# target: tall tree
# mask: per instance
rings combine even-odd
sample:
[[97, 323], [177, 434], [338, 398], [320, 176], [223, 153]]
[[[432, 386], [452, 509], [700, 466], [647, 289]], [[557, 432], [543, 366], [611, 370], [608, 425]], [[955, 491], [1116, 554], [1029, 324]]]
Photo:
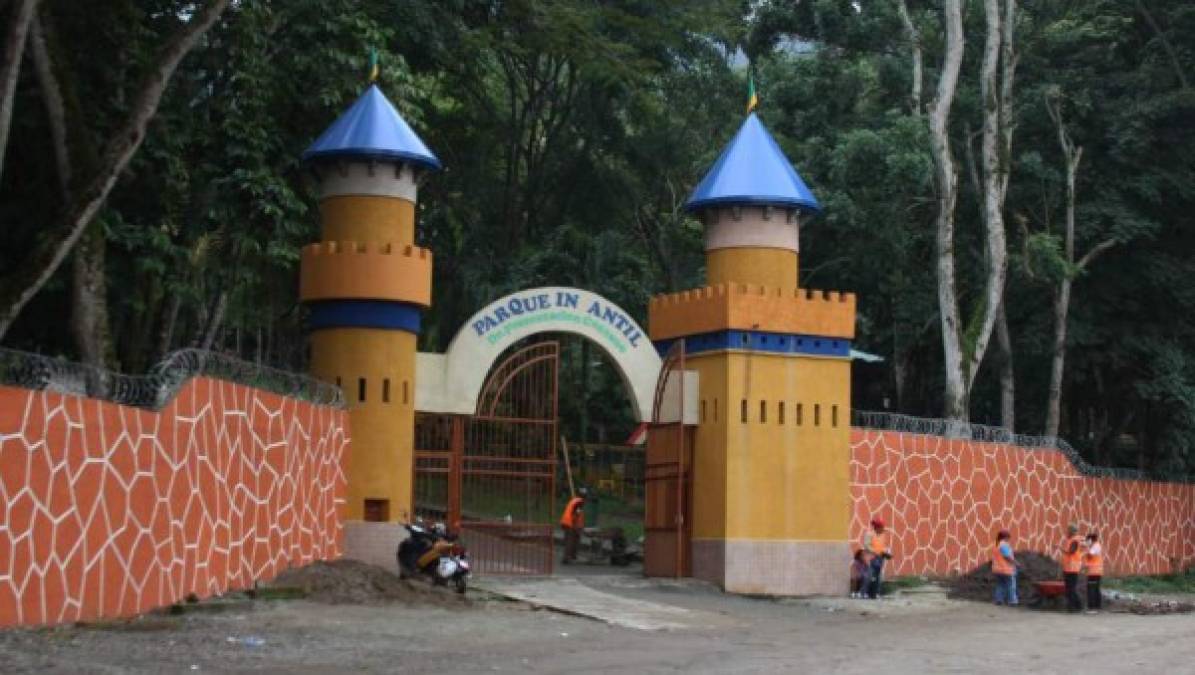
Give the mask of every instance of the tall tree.
[[120, 175], [144, 140], [146, 130], [179, 63], [198, 43], [203, 34], [212, 26], [228, 6], [231, 0], [210, 0], [197, 11], [185, 19], [176, 34], [162, 49], [156, 62], [151, 66], [134, 98], [125, 121], [105, 145], [96, 172], [65, 204], [45, 235], [17, 268], [0, 279], [0, 341], [4, 338], [16, 317], [37, 292], [41, 290], [76, 244], [103, 204]]
[[964, 47], [961, 0], [945, 0], [943, 4], [943, 19], [945, 26], [944, 54], [935, 97], [928, 113], [932, 149], [935, 162], [938, 193], [937, 237], [937, 277], [940, 323], [942, 333], [945, 375], [944, 414], [950, 419], [967, 420], [968, 414], [966, 367], [971, 357], [964, 351], [955, 266], [955, 210], [958, 193], [958, 175], [950, 139], [950, 115], [957, 88]]

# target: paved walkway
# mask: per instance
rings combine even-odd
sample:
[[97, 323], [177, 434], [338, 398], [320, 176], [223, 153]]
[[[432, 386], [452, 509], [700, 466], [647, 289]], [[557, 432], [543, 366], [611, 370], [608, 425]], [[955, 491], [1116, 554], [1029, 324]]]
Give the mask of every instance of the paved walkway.
[[477, 581], [475, 587], [536, 606], [594, 619], [616, 626], [641, 630], [666, 630], [728, 626], [735, 623], [723, 615], [658, 603], [632, 599], [597, 590], [573, 578], [547, 577], [526, 579], [490, 578]]

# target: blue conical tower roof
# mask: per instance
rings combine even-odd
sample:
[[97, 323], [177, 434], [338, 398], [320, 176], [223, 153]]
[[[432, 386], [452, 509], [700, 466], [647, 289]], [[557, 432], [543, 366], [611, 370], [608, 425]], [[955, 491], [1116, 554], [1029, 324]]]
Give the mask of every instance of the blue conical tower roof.
[[302, 158], [304, 162], [322, 158], [362, 158], [402, 160], [436, 169], [441, 168], [441, 163], [400, 115], [394, 106], [376, 85], [371, 85], [359, 99], [328, 128], [303, 154]]
[[690, 211], [713, 206], [750, 205], [768, 205], [797, 208], [809, 212], [820, 212], [820, 204], [793, 167], [777, 143], [755, 114], [751, 113], [713, 166], [696, 188], [684, 206]]

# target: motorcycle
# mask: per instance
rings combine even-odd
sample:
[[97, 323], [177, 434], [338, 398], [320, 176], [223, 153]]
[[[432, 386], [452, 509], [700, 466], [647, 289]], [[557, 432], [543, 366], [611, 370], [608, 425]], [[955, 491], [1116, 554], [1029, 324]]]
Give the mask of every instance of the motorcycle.
[[471, 575], [471, 565], [464, 547], [457, 542], [455, 537], [448, 534], [441, 523], [429, 528], [417, 523], [403, 525], [409, 534], [399, 545], [396, 555], [401, 578], [421, 576], [430, 580], [434, 585], [445, 586], [451, 584], [457, 593], [464, 594], [467, 588], [467, 581]]

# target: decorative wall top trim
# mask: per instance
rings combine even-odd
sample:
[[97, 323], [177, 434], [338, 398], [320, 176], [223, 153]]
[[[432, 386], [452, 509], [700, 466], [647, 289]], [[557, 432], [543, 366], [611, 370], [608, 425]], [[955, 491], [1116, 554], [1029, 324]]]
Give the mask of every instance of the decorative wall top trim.
[[978, 442], [1009, 445], [1025, 448], [1060, 452], [1073, 466], [1082, 475], [1117, 479], [1186, 484], [1195, 483], [1195, 476], [1185, 475], [1160, 475], [1135, 469], [1095, 466], [1087, 462], [1064, 438], [1016, 434], [1006, 428], [937, 418], [923, 418], [895, 413], [854, 410], [852, 416], [852, 426], [861, 429], [896, 432]]
[[248, 362], [218, 353], [196, 349], [185, 349], [170, 353], [146, 375], [127, 375], [60, 359], [23, 351], [0, 348], [0, 385], [36, 390], [43, 390], [109, 401], [119, 404], [155, 410], [160, 409], [170, 402], [188, 380], [197, 377], [206, 377], [228, 381], [321, 405], [345, 408], [343, 394], [339, 388], [308, 376]]

